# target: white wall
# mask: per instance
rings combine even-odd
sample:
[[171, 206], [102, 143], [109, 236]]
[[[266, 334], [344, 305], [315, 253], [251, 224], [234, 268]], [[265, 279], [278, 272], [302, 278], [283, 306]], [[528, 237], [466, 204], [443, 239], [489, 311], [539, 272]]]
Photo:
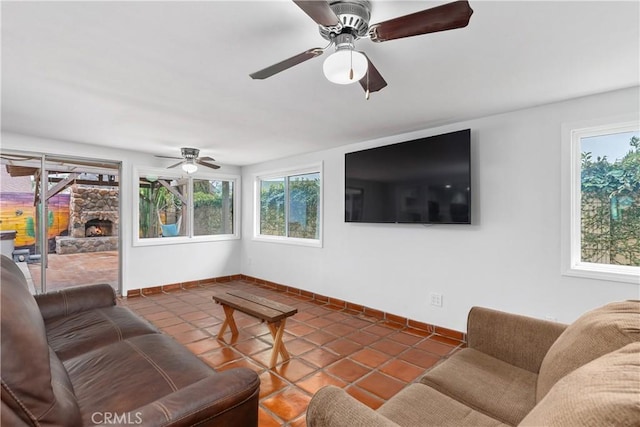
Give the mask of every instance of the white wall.
[[[118, 161], [122, 161], [122, 173], [120, 177], [121, 203], [122, 216], [120, 225], [122, 245], [120, 249], [122, 254], [123, 275], [122, 280], [124, 296], [128, 290], [237, 274], [240, 272], [240, 240], [209, 242], [201, 242], [193, 244], [176, 244], [157, 246], [132, 246], [134, 228], [133, 207], [138, 201], [135, 192], [133, 174], [134, 167], [163, 167], [167, 164], [149, 154], [131, 151], [119, 150], [70, 142], [32, 137], [2, 132], [2, 149], [25, 151]], [[239, 167], [223, 165], [219, 171], [224, 174], [240, 174]]]
[[[583, 312], [611, 301], [639, 297], [639, 285], [561, 276], [561, 195], [561, 127], [563, 123], [639, 112], [639, 92], [637, 87], [629, 89], [478, 119], [251, 166], [243, 168], [243, 218], [242, 273], [259, 278], [364, 305], [417, 320], [461, 331], [466, 331], [466, 316], [471, 306], [480, 305], [542, 318], [554, 318], [562, 322], [571, 322]], [[472, 193], [473, 225], [434, 225], [436, 226], [344, 223], [344, 156], [345, 152], [458, 130], [472, 128], [472, 152], [473, 184]], [[256, 174], [318, 162], [324, 164], [324, 248], [317, 248], [253, 241], [253, 183]], [[429, 306], [430, 292], [443, 293], [443, 308]]]

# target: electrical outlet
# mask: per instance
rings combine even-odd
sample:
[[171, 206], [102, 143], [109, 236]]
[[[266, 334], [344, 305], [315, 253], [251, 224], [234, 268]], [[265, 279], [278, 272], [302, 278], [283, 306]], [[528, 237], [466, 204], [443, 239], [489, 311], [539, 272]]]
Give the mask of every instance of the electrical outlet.
[[443, 303], [443, 295], [439, 293], [431, 293], [430, 296], [430, 305], [438, 307], [442, 307]]

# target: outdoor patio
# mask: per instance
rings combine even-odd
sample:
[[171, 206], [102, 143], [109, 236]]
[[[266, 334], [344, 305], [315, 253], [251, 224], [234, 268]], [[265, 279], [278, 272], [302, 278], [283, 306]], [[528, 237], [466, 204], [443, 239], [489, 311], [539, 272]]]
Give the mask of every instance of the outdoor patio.
[[[47, 291], [57, 290], [72, 286], [108, 283], [118, 291], [118, 251], [104, 251], [98, 252], [67, 254], [49, 254], [47, 270]], [[28, 263], [28, 269], [36, 289], [40, 290], [41, 263]]]

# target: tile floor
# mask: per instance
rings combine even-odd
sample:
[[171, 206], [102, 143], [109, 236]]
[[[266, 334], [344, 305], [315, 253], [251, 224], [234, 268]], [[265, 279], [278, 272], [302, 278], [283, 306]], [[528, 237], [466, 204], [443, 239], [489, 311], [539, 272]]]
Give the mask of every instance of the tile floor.
[[[161, 294], [121, 299], [120, 304], [127, 306], [185, 345], [203, 360], [219, 371], [242, 366], [255, 370], [261, 378], [259, 417], [260, 427], [281, 426], [306, 426], [305, 412], [312, 395], [324, 385], [333, 384], [346, 389], [348, 393], [372, 408], [376, 408], [408, 384], [418, 379], [426, 369], [454, 352], [464, 344], [453, 339], [355, 313], [302, 296], [286, 293], [244, 281], [236, 281], [228, 283], [206, 285]], [[266, 325], [251, 317], [238, 312], [234, 316], [240, 332], [233, 340], [229, 331], [221, 341], [215, 338], [224, 318], [223, 308], [212, 301], [212, 294], [231, 288], [244, 290], [298, 308], [298, 313], [287, 320], [284, 340], [292, 359], [269, 370], [268, 365], [271, 353], [272, 338]]]

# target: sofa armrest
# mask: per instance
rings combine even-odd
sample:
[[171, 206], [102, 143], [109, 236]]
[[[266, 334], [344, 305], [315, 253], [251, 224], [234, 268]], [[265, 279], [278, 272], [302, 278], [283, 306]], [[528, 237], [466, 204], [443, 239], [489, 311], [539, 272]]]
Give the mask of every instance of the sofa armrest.
[[247, 368], [236, 368], [220, 372], [199, 381], [126, 414], [127, 420], [142, 425], [170, 427], [201, 425], [214, 426], [258, 426], [258, 405], [260, 381], [257, 373]]
[[357, 400], [350, 395], [344, 390], [334, 386], [326, 386], [316, 392], [308, 406], [306, 416], [307, 427], [368, 427], [372, 426], [383, 427], [399, 427], [398, 425]]
[[64, 316], [92, 309], [112, 306], [116, 305], [116, 296], [115, 291], [109, 284], [98, 284], [94, 285], [88, 285], [69, 288], [57, 291], [49, 292], [35, 296], [36, 301], [45, 320], [56, 317]]
[[516, 366], [537, 374], [543, 359], [551, 346], [568, 325], [480, 307], [474, 307], [469, 311], [467, 329], [467, 342], [469, 347]]

